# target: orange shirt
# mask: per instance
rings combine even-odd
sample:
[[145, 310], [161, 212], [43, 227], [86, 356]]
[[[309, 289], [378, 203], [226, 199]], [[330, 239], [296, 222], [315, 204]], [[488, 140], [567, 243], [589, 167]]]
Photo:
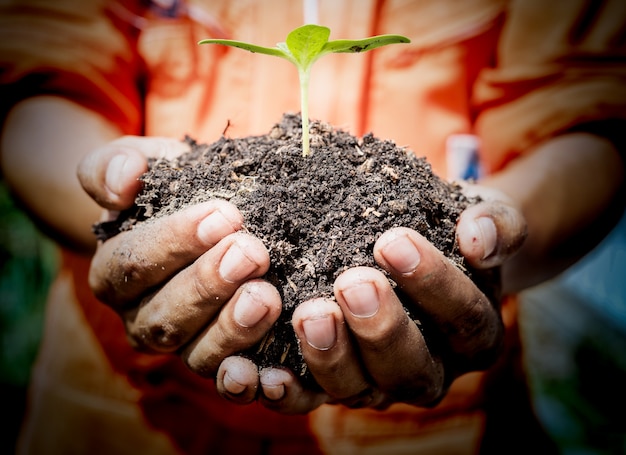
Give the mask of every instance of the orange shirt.
[[[595, 22], [583, 21], [588, 3], [582, 0], [559, 2], [485, 0], [447, 2], [440, 0], [321, 0], [318, 23], [331, 27], [331, 39], [357, 38], [386, 33], [407, 35], [412, 44], [391, 46], [361, 55], [330, 55], [315, 64], [310, 87], [310, 115], [360, 135], [371, 131], [426, 156], [441, 176], [446, 170], [445, 142], [451, 134], [472, 133], [480, 136], [483, 163], [490, 172], [503, 166], [536, 143], [580, 123], [603, 118], [625, 117], [626, 88], [623, 67], [611, 64], [611, 57], [620, 53], [622, 2], [610, 2], [595, 11]], [[23, 0], [20, 7], [0, 6], [0, 74], [3, 114], [20, 98], [44, 93], [61, 95], [100, 112], [128, 133], [182, 138], [186, 133], [200, 141], [215, 141], [226, 128], [231, 137], [266, 133], [285, 111], [300, 110], [296, 70], [286, 61], [217, 46], [197, 46], [200, 38], [223, 37], [272, 46], [303, 22], [303, 3], [291, 0], [190, 0], [171, 18], [140, 6], [140, 2], [95, 0], [42, 2]], [[238, 407], [218, 398], [211, 382], [192, 375], [175, 357], [138, 354], [127, 345], [123, 328], [115, 313], [95, 300], [87, 287], [86, 273], [90, 259], [65, 252], [62, 272], [50, 300], [45, 336], [38, 368], [42, 388], [55, 389], [54, 381], [107, 397], [116, 396], [139, 404], [148, 425], [165, 433], [173, 444], [190, 454], [229, 449], [259, 451], [268, 444], [278, 453], [350, 450], [360, 446], [374, 449], [453, 447], [471, 454], [478, 448], [483, 424], [484, 374], [475, 372], [456, 380], [444, 402], [430, 410], [396, 404], [384, 412], [325, 406], [307, 416], [287, 417], [254, 406]], [[82, 333], [88, 343], [69, 349], [61, 333]], [[108, 383], [89, 376], [84, 363], [98, 362], [99, 373], [116, 379]], [[509, 326], [514, 327], [514, 313], [504, 315]], [[57, 439], [63, 430], [53, 426]], [[68, 437], [81, 438], [79, 430]]]

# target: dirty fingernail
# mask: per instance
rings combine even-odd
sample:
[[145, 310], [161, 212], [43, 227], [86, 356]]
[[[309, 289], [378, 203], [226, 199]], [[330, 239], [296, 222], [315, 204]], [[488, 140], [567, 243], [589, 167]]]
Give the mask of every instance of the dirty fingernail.
[[487, 258], [493, 254], [496, 249], [497, 243], [497, 230], [495, 224], [491, 218], [487, 217], [480, 217], [475, 220], [479, 232], [482, 239], [483, 249], [484, 247], [482, 258], [483, 260]]
[[105, 185], [113, 194], [119, 195], [123, 189], [123, 175], [125, 166], [128, 161], [127, 155], [123, 154], [118, 154], [109, 161], [106, 171], [105, 178]]
[[377, 314], [379, 307], [379, 302], [378, 293], [373, 283], [369, 282], [366, 282], [351, 286], [341, 291], [341, 293], [348, 308], [353, 315], [360, 318], [367, 318]]
[[285, 394], [285, 388], [283, 384], [263, 384], [263, 393], [266, 398], [273, 401], [282, 399]]
[[226, 236], [234, 232], [235, 230], [229, 220], [218, 210], [209, 215], [198, 224], [197, 231], [198, 238], [208, 245], [214, 245]]
[[245, 279], [258, 269], [258, 265], [246, 255], [242, 249], [235, 243], [228, 250], [224, 255], [220, 263], [219, 270], [220, 276], [226, 281], [233, 283], [241, 281]]
[[328, 350], [336, 343], [335, 321], [331, 314], [317, 317], [303, 320], [302, 326], [307, 343], [312, 347], [319, 350]]
[[240, 326], [249, 328], [253, 327], [261, 321], [268, 312], [268, 308], [260, 303], [248, 292], [244, 291], [240, 296], [235, 305], [234, 312], [234, 319]]
[[285, 397], [286, 393], [286, 385], [284, 385], [290, 381], [290, 376], [284, 371], [280, 369], [270, 368], [261, 369], [260, 376], [260, 380], [263, 392], [263, 394], [267, 399], [275, 401], [279, 400]]
[[399, 235], [388, 243], [382, 248], [381, 253], [390, 266], [400, 273], [406, 275], [413, 273], [419, 264], [421, 258], [418, 249], [408, 236], [404, 235]]
[[245, 390], [246, 386], [238, 382], [232, 378], [228, 372], [224, 376], [223, 380], [224, 386], [229, 393], [236, 395], [241, 394]]

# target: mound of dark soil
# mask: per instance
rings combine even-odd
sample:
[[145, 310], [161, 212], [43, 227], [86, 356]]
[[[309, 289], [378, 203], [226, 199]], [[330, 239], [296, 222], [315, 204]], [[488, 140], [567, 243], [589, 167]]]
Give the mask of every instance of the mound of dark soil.
[[[332, 296], [332, 283], [342, 271], [355, 266], [375, 266], [372, 253], [374, 243], [382, 233], [392, 227], [403, 226], [413, 228], [425, 236], [459, 267], [469, 274], [457, 249], [454, 226], [462, 210], [475, 201], [462, 196], [459, 187], [444, 181], [434, 175], [429, 164], [409, 150], [397, 147], [393, 142], [380, 140], [369, 134], [360, 139], [320, 122], [311, 122], [311, 155], [302, 157], [300, 119], [298, 115], [288, 114], [265, 135], [233, 139], [224, 137], [212, 144], [198, 144], [190, 138], [185, 139], [192, 145], [192, 151], [172, 161], [156, 160], [151, 162], [149, 171], [142, 177], [144, 185], [134, 207], [120, 214], [117, 220], [97, 225], [94, 230], [100, 239], [106, 239], [150, 218], [169, 214], [191, 204], [217, 197], [230, 200], [241, 210], [248, 231], [261, 239], [270, 251], [271, 267], [265, 278], [277, 287], [283, 299], [283, 311], [273, 330], [258, 346], [246, 353], [260, 365], [283, 365], [309, 380], [290, 321], [294, 309], [299, 303], [313, 297]], [[419, 317], [412, 308], [406, 308], [416, 321]]]

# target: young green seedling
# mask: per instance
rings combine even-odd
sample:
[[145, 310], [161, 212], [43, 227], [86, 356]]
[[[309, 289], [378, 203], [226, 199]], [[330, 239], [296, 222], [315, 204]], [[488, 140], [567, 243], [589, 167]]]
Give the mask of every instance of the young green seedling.
[[295, 29], [288, 34], [285, 42], [278, 43], [275, 48], [270, 48], [239, 41], [220, 39], [203, 39], [198, 44], [219, 44], [239, 48], [255, 53], [259, 53], [278, 57], [288, 60], [297, 67], [300, 85], [300, 95], [302, 126], [302, 156], [309, 156], [309, 130], [308, 91], [311, 68], [314, 62], [324, 55], [331, 53], [358, 53], [367, 51], [390, 44], [399, 43], [410, 43], [409, 39], [400, 35], [382, 35], [356, 40], [337, 40], [329, 41], [330, 31], [327, 27], [309, 24]]

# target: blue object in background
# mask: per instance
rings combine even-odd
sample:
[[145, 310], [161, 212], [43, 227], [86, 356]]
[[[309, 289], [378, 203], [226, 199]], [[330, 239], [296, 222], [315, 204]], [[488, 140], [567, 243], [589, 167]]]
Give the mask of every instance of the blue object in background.
[[565, 455], [626, 454], [626, 214], [612, 232], [587, 256], [554, 280], [522, 293], [520, 307], [520, 321], [526, 368], [536, 413], [546, 429]]

